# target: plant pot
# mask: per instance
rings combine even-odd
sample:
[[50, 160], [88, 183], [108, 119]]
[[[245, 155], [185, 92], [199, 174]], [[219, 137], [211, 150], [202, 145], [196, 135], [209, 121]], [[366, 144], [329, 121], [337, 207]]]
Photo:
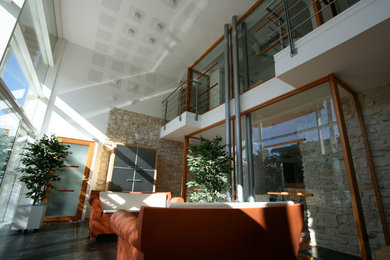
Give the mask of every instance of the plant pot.
[[13, 230], [34, 230], [39, 229], [43, 221], [43, 218], [46, 212], [47, 205], [18, 205], [16, 209], [11, 228]]

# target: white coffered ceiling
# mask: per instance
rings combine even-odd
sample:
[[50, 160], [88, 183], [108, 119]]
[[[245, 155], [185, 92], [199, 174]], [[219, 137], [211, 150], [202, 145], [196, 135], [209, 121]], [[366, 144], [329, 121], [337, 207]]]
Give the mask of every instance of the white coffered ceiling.
[[[161, 108], [159, 103], [186, 77], [186, 69], [223, 34], [223, 27], [225, 23], [230, 23], [233, 15], [240, 16], [257, 1], [254, 0], [103, 0], [60, 0], [60, 21], [62, 29], [62, 37], [71, 43], [93, 51], [89, 71], [85, 74], [86, 79], [100, 86], [94, 89], [94, 99], [84, 101], [82, 105], [77, 105], [79, 113], [86, 116], [95, 117], [102, 113], [106, 113], [109, 107], [116, 106], [125, 109], [158, 117], [162, 116]], [[66, 101], [70, 101], [77, 99], [77, 95], [86, 90], [86, 86], [73, 85], [69, 84], [68, 90], [61, 90], [60, 95]], [[108, 66], [106, 60], [111, 60]]]

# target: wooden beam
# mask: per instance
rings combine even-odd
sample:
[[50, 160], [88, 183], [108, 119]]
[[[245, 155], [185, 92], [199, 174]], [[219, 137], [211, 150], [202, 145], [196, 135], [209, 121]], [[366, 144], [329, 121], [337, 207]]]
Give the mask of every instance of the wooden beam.
[[255, 31], [257, 32], [258, 31], [271, 21], [279, 14], [284, 10], [284, 7], [281, 7], [280, 9], [276, 11], [274, 15], [270, 17], [261, 25], [257, 28], [256, 29]]
[[323, 17], [321, 10], [321, 6], [319, 1], [317, 0], [312, 0], [313, 4], [313, 7], [315, 15], [317, 26], [321, 26], [324, 22]]
[[298, 139], [290, 141], [278, 143], [270, 145], [264, 146], [264, 148], [268, 148], [272, 147], [279, 146], [287, 144], [296, 143], [306, 141], [306, 138], [301, 138], [303, 139]]
[[218, 85], [218, 82], [208, 88], [199, 95], [200, 96], [201, 96], [206, 93], [208, 92], [213, 88]]
[[315, 87], [328, 81], [329, 81], [329, 77], [327, 76], [320, 79], [310, 83], [304, 86], [277, 97], [263, 103], [254, 107], [244, 111], [240, 114], [241, 116], [255, 111], [257, 110], [273, 104], [280, 101], [285, 99], [303, 92], [307, 90]]
[[199, 79], [204, 76], [213, 68], [217, 65], [218, 65], [218, 61], [211, 66], [205, 71], [198, 76], [197, 79]]
[[347, 129], [343, 112], [342, 105], [339, 92], [337, 88], [336, 81], [332, 73], [329, 77], [330, 87], [332, 98], [334, 103], [334, 107], [339, 131], [340, 140], [342, 148], [343, 155], [351, 198], [351, 202], [353, 210], [358, 237], [360, 248], [361, 256], [363, 260], [368, 260], [372, 259], [371, 254], [367, 232], [361, 202], [353, 161], [352, 154], [348, 137], [347, 133]]
[[[257, 54], [257, 56], [261, 56], [266, 53], [277, 45], [281, 42], [281, 39], [278, 40], [265, 49], [261, 51]], [[287, 35], [283, 37], [283, 39], [287, 39], [288, 37], [288, 35]]]
[[273, 195], [290, 196], [295, 196], [302, 197], [309, 196], [313, 196], [313, 194], [311, 193], [301, 193], [285, 192], [267, 192], [268, 195]]
[[385, 240], [387, 245], [390, 245], [390, 236], [382, 200], [381, 197], [379, 185], [378, 183], [376, 171], [374, 165], [371, 151], [368, 139], [363, 116], [359, 100], [357, 95], [346, 85], [340, 81], [336, 79], [337, 84], [341, 86], [353, 96], [356, 111], [359, 121], [360, 127], [362, 132], [362, 136], [365, 148], [366, 155], [374, 191], [376, 198], [378, 210], [381, 221], [383, 233]]

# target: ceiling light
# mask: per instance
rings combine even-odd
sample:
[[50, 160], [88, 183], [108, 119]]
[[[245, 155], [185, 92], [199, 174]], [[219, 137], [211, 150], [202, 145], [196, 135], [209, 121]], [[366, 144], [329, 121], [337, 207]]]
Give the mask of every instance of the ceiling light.
[[135, 30], [133, 28], [129, 28], [128, 31], [129, 36], [130, 35], [134, 35], [135, 34]]
[[157, 24], [155, 26], [158, 31], [159, 31], [163, 30], [163, 26], [164, 28], [163, 24], [159, 23], [155, 23]]
[[128, 18], [135, 21], [140, 22], [142, 21], [145, 15], [145, 12], [142, 11], [134, 7], [130, 7], [128, 11], [127, 16]]
[[136, 11], [136, 13], [135, 11], [133, 15], [136, 20], [140, 20], [141, 18], [141, 14], [140, 13]]
[[151, 44], [155, 44], [156, 40], [152, 37], [148, 37], [148, 42]]
[[177, 2], [179, 1], [175, 0], [161, 0], [162, 2], [172, 8], [175, 8], [177, 6]]

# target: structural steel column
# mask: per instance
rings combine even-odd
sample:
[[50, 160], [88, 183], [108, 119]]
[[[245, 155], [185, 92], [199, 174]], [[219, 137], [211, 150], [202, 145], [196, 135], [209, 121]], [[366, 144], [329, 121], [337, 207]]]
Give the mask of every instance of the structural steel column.
[[187, 188], [186, 184], [187, 182], [188, 167], [187, 164], [187, 156], [189, 145], [189, 137], [187, 136], [184, 137], [183, 152], [183, 168], [182, 177], [181, 192], [181, 196], [186, 202]]
[[239, 78], [239, 69], [238, 64], [239, 60], [238, 51], [238, 42], [237, 21], [237, 17], [233, 15], [232, 20], [232, 33], [233, 65], [233, 75], [234, 79], [233, 84], [234, 89], [235, 105], [235, 137], [236, 143], [235, 141], [236, 155], [236, 180], [237, 186], [236, 190], [237, 194], [237, 202], [244, 202], [243, 193], [243, 177], [242, 154], [241, 131], [240, 108], [240, 101]]
[[[226, 152], [228, 156], [231, 156], [231, 124], [230, 117], [231, 113], [230, 108], [230, 91], [231, 87], [230, 80], [230, 44], [229, 29], [229, 25], [225, 23], [224, 27], [225, 55], [224, 54], [225, 72], [224, 78], [225, 88], [225, 134]], [[232, 183], [232, 174], [228, 175], [228, 181], [231, 185]], [[233, 193], [230, 189], [229, 193], [231, 198]]]
[[[248, 201], [253, 202], [255, 201], [255, 192], [254, 175], [253, 152], [252, 133], [251, 128], [252, 130], [251, 123], [251, 113], [248, 113], [245, 115], [246, 119], [246, 141], [248, 169], [248, 190], [249, 194]], [[245, 90], [249, 89], [249, 70], [248, 59], [247, 42], [246, 23], [242, 21], [241, 25], [242, 37], [242, 57], [243, 57], [244, 89]]]

